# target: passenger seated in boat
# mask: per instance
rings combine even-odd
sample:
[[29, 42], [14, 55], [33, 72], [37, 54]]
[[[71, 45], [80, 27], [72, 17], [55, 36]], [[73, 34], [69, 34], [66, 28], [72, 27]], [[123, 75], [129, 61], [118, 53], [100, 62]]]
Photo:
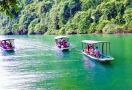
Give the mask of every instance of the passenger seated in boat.
[[2, 45], [2, 41], [0, 41], [0, 47]]
[[2, 41], [2, 46], [5, 50], [6, 48], [6, 41]]
[[94, 55], [94, 47], [92, 45], [89, 50], [89, 54], [92, 55]]
[[2, 47], [5, 49], [11, 49], [12, 48], [12, 44], [8, 41], [3, 41], [2, 43]]
[[58, 48], [61, 48], [61, 43], [59, 41], [57, 44]]
[[70, 45], [68, 41], [67, 43], [67, 47], [71, 46]]
[[98, 58], [100, 57], [100, 51], [97, 46], [94, 51], [94, 56]]
[[88, 54], [89, 54], [89, 47], [90, 49], [89, 45], [88, 45], [85, 50], [85, 53]]
[[6, 49], [11, 49], [11, 47], [9, 43], [6, 44]]
[[6, 41], [5, 44], [5, 48], [7, 49], [11, 49], [12, 47], [11, 43], [8, 41]]
[[60, 42], [61, 48], [66, 48], [67, 47], [67, 43], [66, 40], [61, 40]]
[[9, 47], [12, 48], [12, 44], [10, 43], [9, 42]]
[[64, 46], [63, 47], [64, 39], [63, 41], [62, 37], [58, 43], [58, 47], [60, 48], [63, 48]]
[[67, 45], [67, 43], [64, 39], [63, 43], [63, 47], [65, 47], [66, 49]]
[[60, 44], [63, 45], [64, 40], [61, 38], [60, 40]]

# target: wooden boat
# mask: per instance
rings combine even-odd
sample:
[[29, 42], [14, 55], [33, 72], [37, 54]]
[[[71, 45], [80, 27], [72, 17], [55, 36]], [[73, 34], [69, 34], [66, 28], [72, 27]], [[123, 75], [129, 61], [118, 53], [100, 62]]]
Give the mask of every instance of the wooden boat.
[[58, 36], [56, 37], [55, 38], [55, 43], [58, 50], [64, 51], [68, 51], [70, 49], [69, 38], [68, 36]]
[[[110, 42], [102, 41], [88, 40], [83, 40], [82, 42], [83, 54], [87, 56], [92, 59], [99, 61], [103, 61], [101, 62], [106, 61], [111, 61], [115, 59], [111, 56], [110, 55]], [[96, 50], [94, 49], [96, 46]], [[93, 47], [93, 52], [92, 50]]]
[[1, 39], [0, 42], [0, 48], [5, 51], [14, 51], [15, 48], [14, 39]]

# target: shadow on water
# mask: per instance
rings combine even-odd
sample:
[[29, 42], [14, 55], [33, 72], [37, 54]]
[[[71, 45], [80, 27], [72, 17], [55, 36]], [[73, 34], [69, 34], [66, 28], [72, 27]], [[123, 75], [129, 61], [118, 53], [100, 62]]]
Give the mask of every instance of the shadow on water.
[[91, 81], [95, 83], [104, 83], [108, 81], [106, 80], [109, 80], [113, 73], [114, 68], [113, 67], [111, 63], [103, 63], [93, 60], [88, 57], [84, 55], [83, 54], [84, 66], [85, 68], [88, 72], [88, 76], [89, 76]]
[[70, 52], [68, 51], [63, 51], [65, 52], [58, 50], [56, 50], [56, 57], [58, 60], [63, 59], [69, 59], [70, 57]]

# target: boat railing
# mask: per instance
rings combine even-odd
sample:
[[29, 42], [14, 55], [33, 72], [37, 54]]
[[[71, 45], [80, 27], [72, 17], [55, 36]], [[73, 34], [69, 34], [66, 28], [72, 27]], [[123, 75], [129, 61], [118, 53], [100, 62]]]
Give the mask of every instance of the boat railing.
[[106, 50], [104, 50], [100, 53], [107, 55], [110, 55], [110, 51]]

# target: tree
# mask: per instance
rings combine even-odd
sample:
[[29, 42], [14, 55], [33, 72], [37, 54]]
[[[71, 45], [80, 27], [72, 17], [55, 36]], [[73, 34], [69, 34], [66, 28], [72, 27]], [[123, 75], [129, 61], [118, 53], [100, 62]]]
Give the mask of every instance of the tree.
[[0, 0], [0, 10], [1, 12], [5, 12], [7, 16], [8, 15], [12, 17], [15, 15], [12, 13], [12, 10], [16, 10], [14, 11], [16, 12], [20, 11], [18, 9], [18, 2], [19, 4], [18, 0]]

